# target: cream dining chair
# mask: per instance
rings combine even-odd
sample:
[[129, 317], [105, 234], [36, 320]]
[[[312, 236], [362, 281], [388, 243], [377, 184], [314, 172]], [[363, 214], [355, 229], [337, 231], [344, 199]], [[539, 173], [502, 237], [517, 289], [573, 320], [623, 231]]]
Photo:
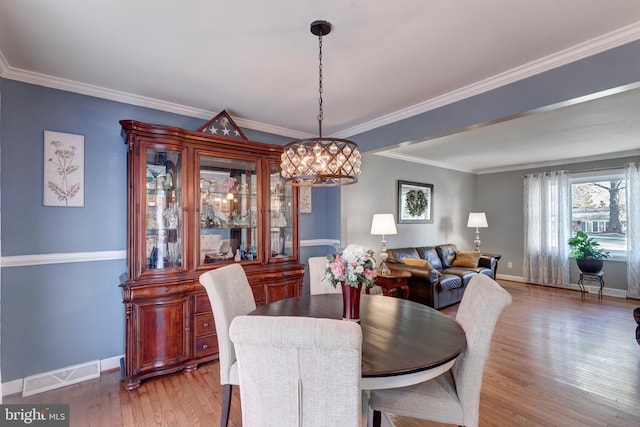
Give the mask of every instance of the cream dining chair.
[[373, 427], [380, 427], [382, 412], [443, 423], [456, 424], [460, 426], [473, 427], [478, 426], [480, 396], [484, 366], [488, 355], [490, 344], [497, 321], [504, 308], [511, 304], [513, 297], [496, 282], [486, 275], [478, 274], [471, 279], [464, 294], [457, 312], [456, 319], [466, 333], [467, 345], [450, 370], [440, 376], [423, 383], [403, 388], [370, 391], [370, 407], [374, 410]]
[[362, 392], [360, 387], [362, 347], [362, 331], [357, 323], [324, 318], [253, 316], [238, 316], [233, 320], [230, 330], [230, 336], [236, 350], [240, 388], [243, 427], [355, 427], [361, 424]]
[[[309, 275], [310, 293], [311, 295], [322, 294], [329, 294], [334, 293], [341, 294], [342, 292], [341, 288], [327, 285], [322, 282], [326, 269], [327, 259], [325, 255], [321, 257], [311, 257], [307, 260], [309, 267]], [[376, 295], [382, 294], [382, 289], [378, 286], [374, 286], [370, 288], [368, 293]], [[363, 288], [362, 292], [366, 294], [366, 289]]]
[[322, 256], [323, 257], [308, 257], [310, 293], [311, 295], [333, 293], [342, 293], [341, 288], [326, 285], [322, 281], [326, 269], [326, 265], [328, 261], [326, 257]]
[[256, 309], [255, 300], [243, 268], [240, 264], [231, 264], [203, 273], [198, 280], [206, 289], [213, 312], [218, 342], [220, 377], [220, 381], [223, 391], [221, 423], [221, 427], [226, 427], [228, 422], [232, 391], [232, 385], [239, 385], [235, 349], [229, 337], [229, 328], [232, 321], [236, 316], [247, 314]]

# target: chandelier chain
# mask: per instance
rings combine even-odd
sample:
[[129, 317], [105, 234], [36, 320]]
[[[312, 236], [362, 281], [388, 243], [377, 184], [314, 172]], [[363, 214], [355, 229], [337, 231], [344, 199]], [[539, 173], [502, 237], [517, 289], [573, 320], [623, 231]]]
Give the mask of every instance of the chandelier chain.
[[322, 132], [323, 110], [323, 99], [322, 95], [323, 91], [323, 77], [322, 54], [322, 36], [320, 33], [319, 38], [319, 113], [317, 117], [318, 121], [319, 129], [319, 137], [322, 138]]

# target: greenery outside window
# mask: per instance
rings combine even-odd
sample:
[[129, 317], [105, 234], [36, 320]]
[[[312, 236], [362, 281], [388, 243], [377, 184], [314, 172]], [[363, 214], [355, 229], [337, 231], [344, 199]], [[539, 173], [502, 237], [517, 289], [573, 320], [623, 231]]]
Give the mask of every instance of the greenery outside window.
[[626, 240], [627, 236], [625, 180], [624, 169], [593, 172], [573, 173], [570, 180], [571, 190], [571, 214], [572, 234], [582, 231], [593, 237], [599, 242], [601, 247], [609, 251], [614, 259], [626, 258]]

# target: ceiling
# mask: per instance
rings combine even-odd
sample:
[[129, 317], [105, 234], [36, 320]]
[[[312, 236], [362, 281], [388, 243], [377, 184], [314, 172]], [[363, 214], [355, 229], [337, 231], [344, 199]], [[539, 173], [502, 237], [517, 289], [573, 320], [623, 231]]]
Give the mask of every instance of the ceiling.
[[[0, 4], [0, 76], [207, 119], [225, 108], [240, 126], [297, 138], [317, 135], [318, 93], [318, 39], [309, 32], [309, 24], [316, 19], [330, 20], [334, 30], [323, 39], [323, 134], [345, 138], [439, 106], [491, 89], [640, 38], [640, 1], [634, 0], [544, 0], [516, 2], [512, 0], [399, 0], [392, 2], [330, 0], [318, 1], [285, 0], [224, 2], [211, 0], [172, 1], [168, 0], [59, 0], [51, 3], [38, 0], [3, 0]], [[640, 93], [637, 89], [561, 108], [551, 108], [426, 141], [414, 141], [381, 154], [478, 173], [529, 164], [581, 157], [601, 158], [604, 137], [608, 153], [638, 150], [628, 135], [638, 135]]]

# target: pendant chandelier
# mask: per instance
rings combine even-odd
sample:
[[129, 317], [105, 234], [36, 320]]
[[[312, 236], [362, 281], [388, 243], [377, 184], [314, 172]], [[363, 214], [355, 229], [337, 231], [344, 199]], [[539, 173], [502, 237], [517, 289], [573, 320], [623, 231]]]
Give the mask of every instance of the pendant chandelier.
[[356, 183], [360, 174], [361, 155], [356, 143], [346, 139], [326, 138], [322, 136], [322, 122], [323, 118], [322, 97], [323, 88], [322, 83], [322, 37], [330, 33], [332, 25], [326, 21], [313, 21], [310, 28], [312, 34], [319, 37], [319, 109], [318, 120], [319, 134], [318, 138], [311, 138], [295, 140], [286, 145], [281, 156], [281, 175], [287, 183], [297, 186], [336, 186]]

